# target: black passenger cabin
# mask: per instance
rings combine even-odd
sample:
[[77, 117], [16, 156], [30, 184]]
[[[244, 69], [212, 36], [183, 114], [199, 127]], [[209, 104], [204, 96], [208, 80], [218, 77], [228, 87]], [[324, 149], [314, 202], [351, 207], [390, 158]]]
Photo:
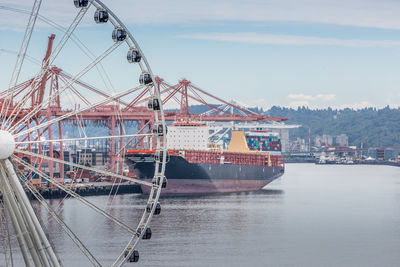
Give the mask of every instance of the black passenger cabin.
[[150, 74], [148, 73], [142, 73], [140, 76], [139, 81], [141, 85], [146, 85], [152, 83], [152, 79]]
[[126, 39], [127, 35], [125, 29], [124, 29], [121, 27], [117, 27], [113, 30], [112, 35], [112, 40], [113, 38], [114, 42], [118, 42], [123, 41]]
[[[127, 260], [129, 262], [138, 262], [139, 260], [139, 252], [136, 250], [134, 250]], [[124, 253], [124, 257], [128, 257], [127, 256], [129, 252], [127, 249]]]
[[[159, 202], [158, 201], [155, 207], [154, 214], [155, 215], [159, 215], [161, 212], [161, 206]], [[147, 204], [146, 211], [146, 212], [150, 213], [152, 208], [153, 208], [154, 204], [155, 203], [149, 204], [151, 203]], [[165, 178], [164, 181], [166, 181]]]
[[90, 1], [87, 0], [74, 0], [74, 3], [77, 9], [78, 8], [86, 7], [88, 6], [88, 2]]
[[148, 227], [143, 234], [142, 239], [147, 240], [151, 239], [152, 233], [151, 229]]
[[160, 105], [158, 99], [154, 97], [153, 97], [149, 99], [148, 104], [148, 109], [151, 110], [160, 110]]
[[104, 9], [97, 9], [94, 14], [94, 19], [96, 23], [104, 23], [108, 22], [109, 17], [108, 12]]
[[[161, 181], [161, 177], [159, 176], [152, 178], [152, 183], [153, 185], [157, 185], [159, 186]], [[162, 181], [161, 188], [165, 188], [167, 187], [167, 183], [168, 183], [167, 179], [164, 175], [163, 183]], [[169, 155], [167, 155], [167, 163], [169, 160]], [[161, 205], [160, 207], [160, 213], [161, 211]]]
[[127, 54], [127, 59], [129, 63], [136, 63], [140, 62], [142, 57], [139, 52], [138, 50], [134, 49], [130, 49]]
[[138, 262], [139, 260], [139, 252], [136, 250], [134, 250], [130, 256], [129, 258], [129, 262]]
[[[159, 136], [163, 136], [164, 135], [163, 131], [163, 127], [164, 128], [162, 124], [155, 124], [153, 128], [153, 133], [159, 135]], [[165, 129], [167, 134], [168, 131], [168, 128]]]

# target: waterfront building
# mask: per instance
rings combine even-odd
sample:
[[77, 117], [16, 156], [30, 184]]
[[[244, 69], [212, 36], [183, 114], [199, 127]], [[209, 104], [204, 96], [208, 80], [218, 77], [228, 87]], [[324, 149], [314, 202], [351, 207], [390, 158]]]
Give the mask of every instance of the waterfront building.
[[336, 145], [341, 146], [348, 146], [349, 142], [348, 141], [348, 136], [344, 134], [340, 134], [342, 135], [336, 136]]

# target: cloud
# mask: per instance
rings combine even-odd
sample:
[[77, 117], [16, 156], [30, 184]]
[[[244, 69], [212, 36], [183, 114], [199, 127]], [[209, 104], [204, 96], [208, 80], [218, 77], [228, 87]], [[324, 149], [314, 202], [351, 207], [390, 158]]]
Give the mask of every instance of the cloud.
[[[343, 109], [347, 108], [354, 109], [361, 109], [371, 107], [376, 107], [378, 106], [372, 104], [367, 101], [362, 101], [350, 104], [334, 105], [329, 105], [332, 109]], [[309, 101], [305, 100], [299, 100], [297, 101], [293, 101], [288, 104], [288, 107], [295, 108], [300, 107], [304, 107], [302, 106], [308, 107], [312, 109], [321, 108], [326, 108], [329, 106], [328, 105], [312, 104]], [[396, 106], [391, 106], [394, 107]]]
[[307, 101], [292, 101], [294, 102], [290, 102], [288, 106], [292, 108], [303, 107], [303, 106], [308, 107], [310, 107], [310, 103]]
[[208, 40], [230, 42], [245, 43], [269, 45], [285, 45], [308, 46], [333, 46], [356, 47], [400, 47], [400, 41], [386, 40], [354, 40], [330, 38], [326, 38], [292, 35], [268, 34], [239, 32], [237, 33], [198, 33], [179, 36], [183, 38], [201, 40]]
[[[279, 22], [312, 23], [332, 24], [346, 26], [367, 27], [387, 29], [400, 29], [400, 21], [398, 17], [400, 10], [400, 1], [386, 0], [248, 0], [244, 1], [240, 0], [172, 0], [168, 1], [162, 0], [135, 1], [131, 0], [103, 0], [125, 23], [136, 24], [170, 24], [175, 23], [179, 24], [213, 22]], [[55, 18], [77, 13], [72, 1], [43, 1], [43, 15]], [[0, 5], [15, 6], [29, 10], [31, 10], [32, 0], [22, 0], [16, 1], [4, 0]], [[15, 23], [21, 24], [16, 17], [11, 16], [6, 20], [2, 18], [0, 25], [10, 27]]]
[[322, 103], [325, 102], [330, 102], [335, 100], [337, 95], [333, 94], [319, 94], [315, 95], [295, 94], [290, 94], [286, 97], [291, 100], [293, 100], [289, 103], [288, 107], [295, 108], [305, 106], [311, 108], [316, 108], [321, 106], [325, 106], [327, 105]]
[[254, 102], [258, 104], [261, 104], [265, 102], [265, 99], [263, 98], [258, 98], [260, 99], [256, 99]]
[[336, 95], [334, 94], [320, 94], [313, 96], [313, 95], [295, 94], [290, 94], [287, 96], [290, 100], [291, 99], [302, 101], [332, 101], [336, 99]]
[[372, 104], [367, 101], [363, 101], [359, 102], [351, 104], [347, 104], [341, 105], [335, 108], [340, 109], [348, 108], [355, 109], [361, 109], [369, 107], [374, 107], [376, 106]]

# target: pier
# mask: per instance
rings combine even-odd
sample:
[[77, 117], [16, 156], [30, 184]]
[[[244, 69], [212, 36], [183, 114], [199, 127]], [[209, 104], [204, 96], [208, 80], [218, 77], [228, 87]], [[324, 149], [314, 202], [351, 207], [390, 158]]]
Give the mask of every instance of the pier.
[[[140, 186], [132, 183], [123, 183], [101, 182], [96, 182], [94, 183], [85, 183], [71, 184], [65, 185], [67, 188], [72, 190], [81, 196], [94, 196], [114, 194], [129, 194], [134, 193], [141, 194], [142, 192]], [[47, 199], [52, 199], [63, 198], [69, 195], [64, 191], [60, 189], [47, 187], [38, 189], [38, 190], [43, 197]], [[25, 190], [30, 200], [35, 198], [29, 190]], [[2, 199], [2, 195], [0, 193], [0, 199]]]

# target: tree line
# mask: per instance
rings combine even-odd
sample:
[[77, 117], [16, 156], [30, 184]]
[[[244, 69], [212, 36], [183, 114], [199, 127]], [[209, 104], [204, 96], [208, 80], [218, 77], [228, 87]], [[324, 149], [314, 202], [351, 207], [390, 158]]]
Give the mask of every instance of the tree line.
[[349, 144], [360, 147], [363, 142], [365, 147], [400, 147], [400, 108], [391, 108], [387, 106], [381, 109], [371, 107], [357, 110], [348, 108], [344, 109], [334, 109], [330, 108], [322, 109], [310, 109], [307, 107], [300, 107], [296, 109], [283, 107], [273, 106], [271, 109], [264, 111], [264, 114], [271, 116], [288, 117], [287, 124], [299, 124], [303, 126], [290, 132], [291, 138], [308, 138], [308, 126], [310, 126], [312, 137], [325, 134], [335, 136], [342, 134], [346, 134], [349, 138]]

